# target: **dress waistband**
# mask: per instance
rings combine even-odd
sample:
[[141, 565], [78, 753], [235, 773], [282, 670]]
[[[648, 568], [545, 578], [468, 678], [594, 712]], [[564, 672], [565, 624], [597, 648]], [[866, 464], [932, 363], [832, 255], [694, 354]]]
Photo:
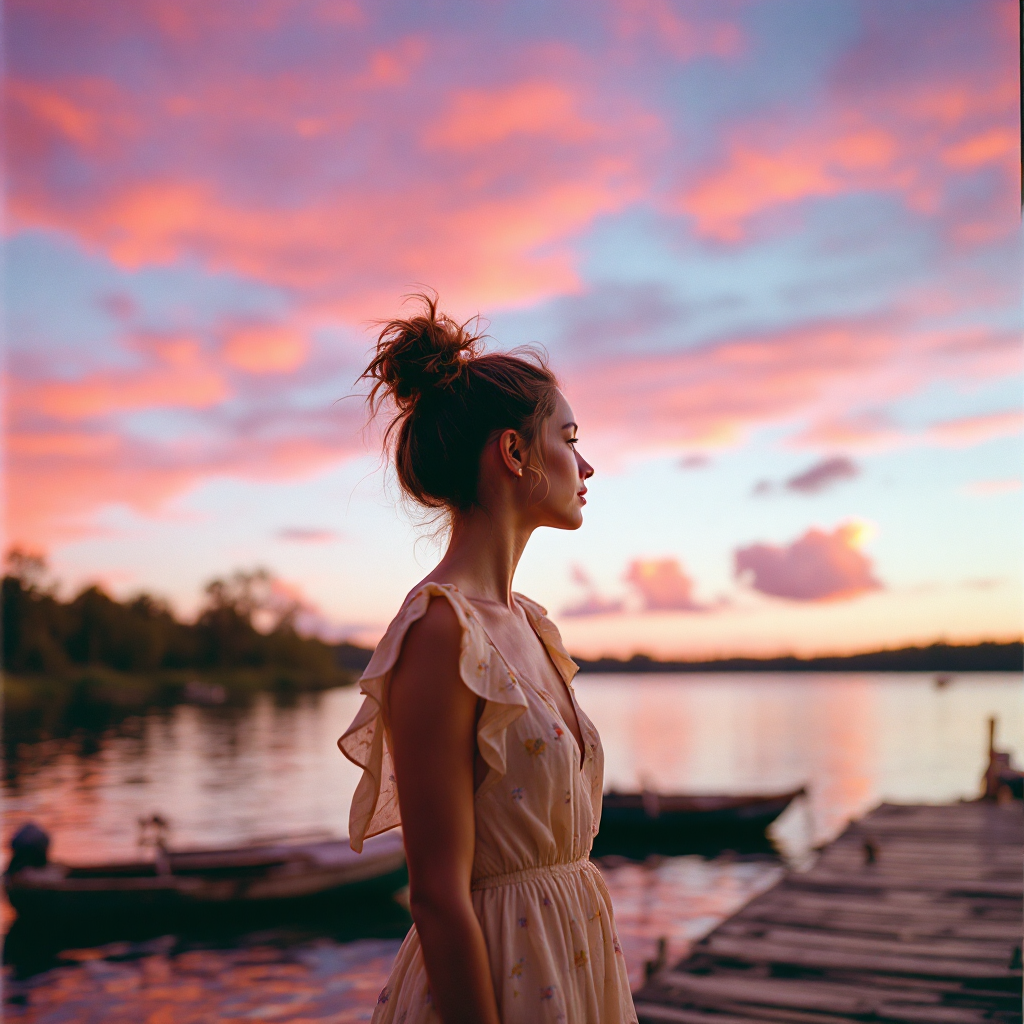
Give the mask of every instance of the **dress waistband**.
[[536, 878], [551, 877], [558, 877], [583, 872], [593, 868], [587, 855], [574, 861], [535, 866], [508, 873], [486, 876], [473, 881], [471, 885], [471, 891], [505, 886]]

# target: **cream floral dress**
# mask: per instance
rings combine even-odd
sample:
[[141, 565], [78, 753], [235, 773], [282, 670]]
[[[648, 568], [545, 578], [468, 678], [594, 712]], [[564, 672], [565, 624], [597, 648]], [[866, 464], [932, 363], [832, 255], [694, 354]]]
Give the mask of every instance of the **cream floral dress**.
[[[462, 627], [460, 673], [465, 684], [485, 701], [477, 732], [478, 749], [489, 770], [475, 797], [476, 844], [471, 886], [473, 904], [485, 937], [502, 1024], [557, 1022], [568, 1024], [626, 1024], [636, 1019], [608, 891], [589, 854], [599, 824], [603, 784], [603, 753], [598, 732], [576, 702], [571, 682], [577, 668], [563, 647], [559, 633], [541, 606], [519, 595], [515, 596], [570, 690], [585, 744], [583, 755], [552, 702], [532, 682], [515, 674], [488, 638], [472, 606], [454, 584], [426, 583], [411, 593], [380, 642], [360, 683], [365, 699], [353, 723], [338, 742], [343, 753], [364, 770], [349, 813], [351, 845], [358, 853], [366, 838], [400, 825], [396, 785], [381, 712], [382, 695], [409, 626], [425, 614], [432, 597], [448, 599]], [[415, 925], [404, 940], [373, 1016], [374, 1024], [438, 1024]]]

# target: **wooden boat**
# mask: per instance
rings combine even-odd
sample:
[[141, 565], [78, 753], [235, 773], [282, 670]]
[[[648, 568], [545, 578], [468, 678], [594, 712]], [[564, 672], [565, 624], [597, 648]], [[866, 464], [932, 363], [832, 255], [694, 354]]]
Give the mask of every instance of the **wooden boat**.
[[[193, 911], [247, 908], [266, 909], [334, 899], [347, 903], [393, 893], [406, 884], [407, 874], [401, 836], [393, 832], [367, 840], [362, 854], [353, 853], [347, 841], [334, 839], [309, 842], [277, 842], [223, 849], [168, 850], [157, 846], [154, 859], [80, 866], [47, 862], [48, 836], [35, 826], [24, 826], [12, 840], [13, 857], [4, 879], [8, 899], [22, 918], [61, 920], [108, 916], [173, 915]], [[27, 841], [17, 843], [29, 829]]]
[[749, 846], [771, 848], [765, 837], [765, 830], [797, 797], [806, 795], [806, 787], [802, 787], [783, 793], [775, 794], [711, 795], [663, 794], [648, 790], [629, 793], [608, 792], [604, 796], [600, 830], [595, 840], [595, 852], [606, 853], [637, 849], [647, 852], [677, 853]]

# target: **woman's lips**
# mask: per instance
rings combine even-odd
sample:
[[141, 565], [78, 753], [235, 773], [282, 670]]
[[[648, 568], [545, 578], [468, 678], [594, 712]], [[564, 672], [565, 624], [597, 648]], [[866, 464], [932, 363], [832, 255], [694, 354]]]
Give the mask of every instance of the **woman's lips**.
[[578, 496], [582, 505], [584, 505], [587, 503], [585, 498], [586, 490], [578, 492]]

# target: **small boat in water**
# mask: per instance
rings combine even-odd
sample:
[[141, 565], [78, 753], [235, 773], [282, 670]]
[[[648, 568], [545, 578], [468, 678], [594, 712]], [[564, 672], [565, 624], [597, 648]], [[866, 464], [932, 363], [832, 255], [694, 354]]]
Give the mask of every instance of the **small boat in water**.
[[595, 841], [595, 852], [599, 854], [640, 850], [649, 853], [699, 852], [730, 848], [771, 849], [764, 832], [798, 796], [806, 796], [806, 787], [778, 794], [714, 795], [662, 794], [650, 790], [628, 793], [609, 792], [604, 795], [600, 829]]
[[11, 839], [13, 857], [3, 878], [8, 898], [22, 918], [62, 920], [109, 916], [165, 915], [244, 908], [269, 909], [332, 899], [347, 903], [393, 894], [408, 882], [402, 838], [393, 832], [367, 840], [361, 855], [351, 850], [347, 840], [330, 839], [310, 842], [280, 841], [231, 848], [170, 850], [157, 843], [153, 859], [78, 866], [48, 861], [49, 836], [34, 824], [26, 824]]

